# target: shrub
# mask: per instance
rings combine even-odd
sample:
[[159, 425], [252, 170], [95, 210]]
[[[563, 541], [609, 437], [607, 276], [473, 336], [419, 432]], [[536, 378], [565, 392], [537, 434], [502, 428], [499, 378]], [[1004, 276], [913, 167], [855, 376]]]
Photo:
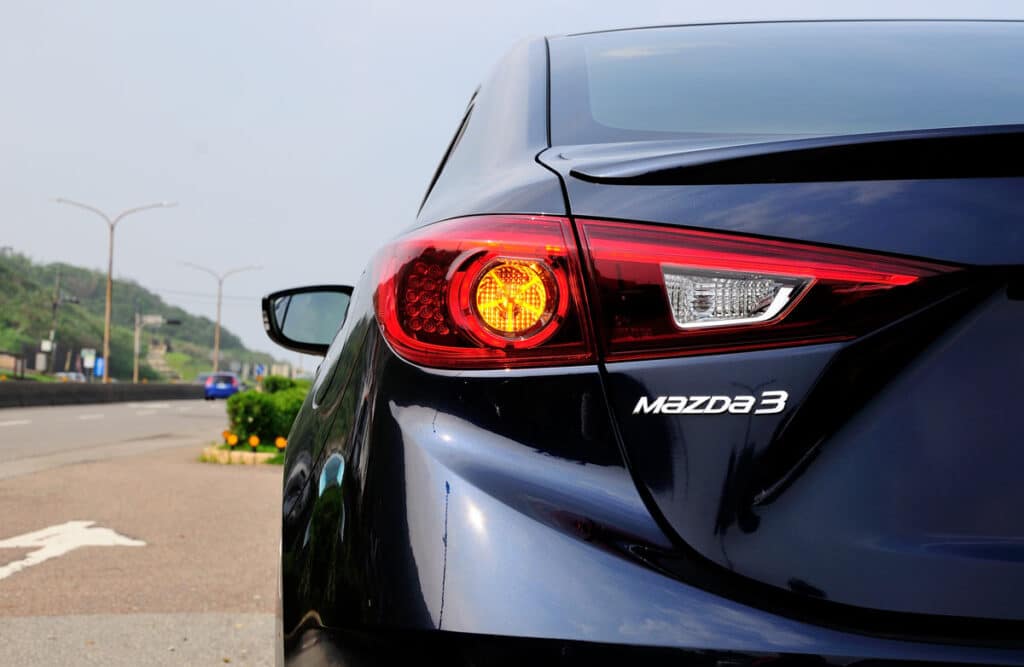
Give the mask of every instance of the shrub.
[[272, 442], [278, 436], [287, 436], [309, 390], [308, 386], [295, 386], [270, 393], [251, 391], [237, 393], [228, 399], [227, 408], [231, 431], [239, 436], [240, 442], [245, 442], [250, 435], [257, 435], [263, 442]]
[[288, 377], [278, 376], [271, 375], [263, 379], [262, 384], [263, 391], [271, 394], [290, 389], [296, 387], [296, 382]]
[[268, 437], [287, 436], [291, 429], [293, 423], [307, 396], [309, 387], [297, 387], [277, 392], [271, 395], [275, 410], [274, 434], [268, 434]]
[[271, 395], [253, 391], [244, 391], [230, 397], [227, 402], [227, 411], [230, 422], [230, 430], [239, 437], [240, 442], [245, 442], [250, 435], [257, 435], [262, 438], [267, 437], [270, 432], [274, 430], [276, 411]]

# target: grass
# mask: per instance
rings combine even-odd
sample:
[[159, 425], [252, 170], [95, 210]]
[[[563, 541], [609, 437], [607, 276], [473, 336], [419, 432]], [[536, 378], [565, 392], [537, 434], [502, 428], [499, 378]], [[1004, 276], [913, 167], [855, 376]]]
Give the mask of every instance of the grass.
[[[254, 450], [258, 453], [274, 453], [279, 451], [274, 444], [268, 444], [262, 443]], [[234, 449], [236, 451], [253, 451], [253, 449], [246, 443], [241, 442], [233, 448], [230, 447], [226, 444], [217, 445], [219, 449]]]
[[165, 359], [169, 367], [174, 370], [183, 381], [188, 382], [194, 381], [200, 373], [211, 372], [211, 363], [205, 360], [182, 352], [170, 352], [165, 355]]
[[25, 374], [23, 378], [19, 378], [9, 371], [3, 370], [0, 373], [3, 376], [9, 381], [19, 380], [43, 382], [56, 382], [60, 380], [53, 376], [39, 374], [30, 372]]

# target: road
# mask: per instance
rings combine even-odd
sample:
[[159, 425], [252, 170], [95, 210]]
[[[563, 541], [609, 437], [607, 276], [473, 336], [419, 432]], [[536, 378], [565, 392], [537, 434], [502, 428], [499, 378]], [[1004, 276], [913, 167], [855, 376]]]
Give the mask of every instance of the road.
[[273, 632], [281, 474], [278, 466], [223, 466], [196, 462], [201, 447], [218, 437], [226, 422], [223, 402], [170, 401], [0, 410], [0, 662], [24, 665], [76, 664], [133, 665], [272, 664]]
[[180, 444], [195, 444], [197, 438], [208, 440], [215, 438], [225, 425], [224, 403], [200, 401], [182, 401], [96, 404], [91, 405], [0, 409], [0, 480], [63, 465], [138, 453]]

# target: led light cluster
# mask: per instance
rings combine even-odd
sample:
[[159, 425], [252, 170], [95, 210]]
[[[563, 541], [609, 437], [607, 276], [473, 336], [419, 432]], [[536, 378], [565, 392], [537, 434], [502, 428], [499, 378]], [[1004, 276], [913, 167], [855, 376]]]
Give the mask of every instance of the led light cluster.
[[690, 328], [739, 325], [766, 321], [775, 317], [794, 300], [795, 292], [810, 281], [747, 273], [700, 271], [667, 265], [662, 267], [662, 271], [673, 318], [680, 328]]
[[447, 336], [452, 333], [450, 320], [447, 315], [445, 290], [447, 285], [443, 275], [452, 257], [428, 249], [423, 255], [407, 267], [400, 285], [402, 323], [405, 328], [414, 335], [437, 336]]

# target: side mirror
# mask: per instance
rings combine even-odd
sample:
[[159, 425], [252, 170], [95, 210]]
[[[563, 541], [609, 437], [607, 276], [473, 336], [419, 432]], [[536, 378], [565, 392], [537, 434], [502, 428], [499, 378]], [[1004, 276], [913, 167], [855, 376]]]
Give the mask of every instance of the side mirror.
[[341, 285], [323, 285], [289, 289], [270, 294], [262, 298], [263, 327], [273, 341], [290, 350], [318, 356], [325, 356], [331, 342], [344, 322], [353, 287]]

